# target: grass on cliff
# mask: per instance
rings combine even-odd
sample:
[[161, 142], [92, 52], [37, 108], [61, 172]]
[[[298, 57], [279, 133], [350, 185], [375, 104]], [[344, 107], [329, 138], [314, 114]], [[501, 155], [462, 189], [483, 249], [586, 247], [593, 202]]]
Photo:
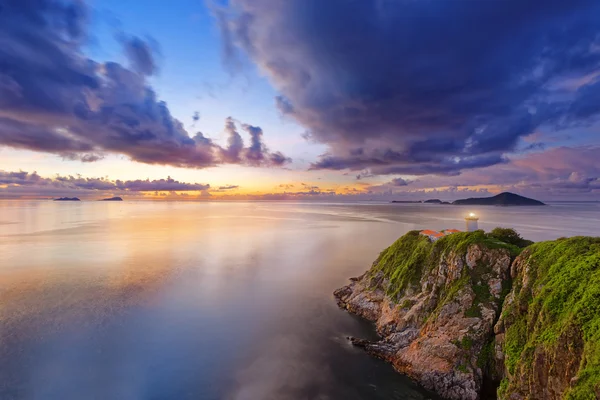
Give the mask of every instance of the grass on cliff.
[[[535, 290], [523, 290], [519, 287], [515, 288], [516, 297], [511, 307], [504, 311], [506, 321], [511, 323], [506, 332], [505, 344], [506, 366], [511, 374], [530, 372], [536, 348], [543, 348], [551, 354], [565, 341], [566, 335], [571, 335], [575, 332], [581, 333], [583, 340], [583, 358], [579, 367], [578, 378], [566, 395], [565, 399], [595, 399], [595, 393], [600, 390], [600, 238], [574, 237], [569, 239], [537, 243], [530, 246], [524, 256], [529, 267], [530, 282], [528, 287]], [[502, 393], [510, 392], [510, 385], [505, 384]]]
[[438, 265], [443, 256], [452, 252], [461, 257], [465, 255], [469, 246], [473, 244], [479, 244], [491, 249], [508, 249], [513, 258], [522, 251], [517, 245], [508, 243], [501, 240], [501, 235], [486, 234], [482, 229], [474, 232], [464, 232], [456, 233], [443, 237], [435, 242], [431, 242], [429, 238], [416, 231], [409, 232], [400, 238], [381, 253], [373, 265], [372, 272], [382, 271], [391, 282], [387, 292], [392, 298], [396, 298], [410, 285], [418, 284], [423, 274], [431, 270]]

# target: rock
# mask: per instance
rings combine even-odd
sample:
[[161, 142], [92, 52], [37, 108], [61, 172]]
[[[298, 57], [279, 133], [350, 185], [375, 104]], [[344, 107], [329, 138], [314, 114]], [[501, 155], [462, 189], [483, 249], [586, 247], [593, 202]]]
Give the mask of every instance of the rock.
[[[484, 371], [478, 366], [478, 359], [483, 348], [487, 346], [493, 334], [493, 328], [499, 314], [502, 283], [508, 279], [511, 260], [509, 251], [503, 248], [491, 249], [476, 241], [461, 252], [457, 247], [448, 246], [444, 252], [445, 238], [430, 244], [429, 257], [438, 257], [431, 264], [431, 269], [423, 268], [420, 275], [399, 290], [392, 274], [387, 274], [378, 263], [388, 258], [386, 252], [392, 252], [395, 257], [412, 257], [417, 255], [401, 253], [398, 249], [410, 252], [410, 244], [416, 246], [428, 246], [421, 238], [407, 234], [382, 254], [370, 271], [334, 293], [340, 307], [375, 322], [377, 332], [382, 338], [378, 343], [355, 338], [349, 339], [354, 345], [365, 349], [368, 353], [388, 361], [400, 372], [409, 376], [426, 388], [435, 391], [445, 398], [456, 400], [479, 400]], [[463, 233], [452, 235], [454, 240], [471, 237], [482, 233]], [[410, 270], [396, 272], [396, 276], [401, 274]]]
[[481, 231], [455, 234], [440, 239], [433, 244], [415, 231], [405, 235], [382, 253], [369, 271], [334, 293], [340, 307], [373, 321], [382, 340], [374, 342], [355, 338], [349, 340], [370, 354], [388, 361], [399, 371], [446, 398], [476, 400], [493, 396], [497, 389], [498, 400], [531, 400], [600, 399], [600, 265], [600, 238], [578, 237], [531, 244], [512, 262], [517, 244], [508, 245], [493, 234], [487, 235]]
[[567, 239], [530, 245], [511, 265], [513, 286], [504, 303], [502, 314], [494, 328], [495, 342], [493, 355], [495, 368], [494, 374], [503, 379], [498, 395], [498, 400], [519, 399], [541, 400], [578, 399], [600, 399], [600, 376], [596, 371], [600, 371], [600, 336], [598, 329], [600, 318], [598, 307], [600, 300], [600, 264], [597, 259], [600, 252], [600, 238], [575, 237]]

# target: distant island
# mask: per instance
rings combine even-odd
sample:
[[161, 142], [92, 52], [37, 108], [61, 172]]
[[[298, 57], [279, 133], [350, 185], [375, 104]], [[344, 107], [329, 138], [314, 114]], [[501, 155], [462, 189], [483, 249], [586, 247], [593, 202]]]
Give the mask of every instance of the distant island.
[[448, 202], [437, 199], [431, 199], [423, 201], [404, 201], [396, 200], [390, 202], [392, 203], [424, 204], [461, 205], [484, 205], [507, 206], [541, 206], [546, 204], [543, 202], [516, 194], [508, 192], [504, 192], [497, 195], [490, 197], [460, 199], [453, 202]]
[[426, 204], [452, 204], [449, 202], [443, 201], [439, 199], [430, 199], [423, 202]]
[[452, 204], [449, 202], [443, 201], [439, 199], [431, 199], [423, 201], [409, 200], [404, 201], [400, 200], [394, 200], [390, 202], [392, 203], [407, 204]]
[[102, 199], [99, 201], [122, 201], [124, 200], [120, 197], [113, 197], [109, 198]]
[[76, 197], [68, 198], [70, 197], [63, 197], [59, 198], [53, 200], [55, 201], [80, 201], [80, 199]]
[[457, 205], [487, 205], [510, 206], [540, 206], [545, 205], [543, 202], [508, 192], [504, 192], [494, 196], [490, 197], [462, 199], [454, 201], [452, 204]]

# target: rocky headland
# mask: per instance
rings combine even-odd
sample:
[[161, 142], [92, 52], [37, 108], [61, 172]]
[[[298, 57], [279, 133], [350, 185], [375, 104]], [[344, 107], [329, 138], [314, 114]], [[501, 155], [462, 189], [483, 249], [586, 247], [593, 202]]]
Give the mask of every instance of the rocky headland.
[[381, 339], [375, 342], [354, 338], [348, 338], [369, 353], [392, 363], [395, 369], [448, 399], [474, 400], [491, 398], [508, 399], [600, 399], [600, 238], [575, 238], [531, 244], [509, 229], [496, 229], [487, 234], [482, 231], [458, 233], [446, 236], [435, 242], [415, 231], [407, 233], [379, 255], [371, 269], [334, 293], [340, 307], [374, 322]]

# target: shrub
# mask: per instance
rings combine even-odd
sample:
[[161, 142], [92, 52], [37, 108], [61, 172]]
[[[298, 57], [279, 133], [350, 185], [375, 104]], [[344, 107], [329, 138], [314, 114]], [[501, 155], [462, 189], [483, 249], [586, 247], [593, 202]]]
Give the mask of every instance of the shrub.
[[522, 238], [520, 234], [513, 229], [497, 227], [487, 234], [491, 238], [493, 238], [502, 241], [502, 242], [514, 245], [520, 248], [524, 248], [534, 243], [529, 240]]

